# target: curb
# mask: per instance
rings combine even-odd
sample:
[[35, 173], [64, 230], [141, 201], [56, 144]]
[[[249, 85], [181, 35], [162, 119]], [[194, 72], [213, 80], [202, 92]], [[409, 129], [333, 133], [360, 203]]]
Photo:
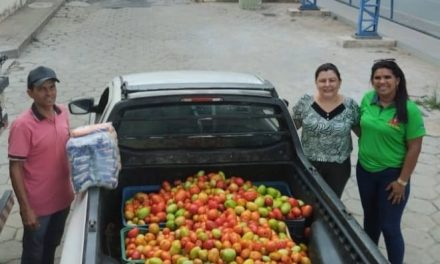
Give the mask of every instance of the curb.
[[[64, 4], [65, 0], [53, 0], [41, 1], [37, 0], [30, 4], [27, 4], [23, 7], [0, 23], [0, 54], [6, 55], [10, 58], [18, 58], [27, 45], [31, 42], [35, 35], [37, 35], [53, 16], [61, 7]], [[50, 4], [50, 7], [39, 7], [38, 4]], [[36, 7], [32, 7], [33, 4]]]

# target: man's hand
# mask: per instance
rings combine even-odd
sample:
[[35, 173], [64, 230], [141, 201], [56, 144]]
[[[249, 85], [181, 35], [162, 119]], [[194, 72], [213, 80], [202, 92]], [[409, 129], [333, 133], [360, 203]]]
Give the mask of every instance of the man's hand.
[[38, 229], [40, 225], [39, 224], [37, 216], [31, 208], [26, 208], [22, 210], [20, 210], [20, 213], [22, 220], [23, 225], [27, 228], [34, 230]]

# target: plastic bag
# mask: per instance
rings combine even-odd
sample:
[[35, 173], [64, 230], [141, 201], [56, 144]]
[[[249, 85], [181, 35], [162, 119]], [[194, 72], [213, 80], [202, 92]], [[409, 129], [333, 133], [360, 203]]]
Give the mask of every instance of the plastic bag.
[[71, 137], [79, 137], [87, 135], [95, 132], [102, 131], [107, 131], [111, 132], [111, 133], [115, 131], [114, 128], [111, 123], [97, 123], [99, 124], [94, 124], [90, 125], [82, 126], [71, 130], [70, 133]]
[[116, 188], [118, 183], [118, 175], [121, 167], [119, 149], [118, 149], [116, 132], [109, 122], [104, 126], [88, 126], [75, 129], [75, 131], [80, 132], [75, 135], [78, 137], [71, 137], [67, 142], [66, 147], [71, 168], [71, 176], [75, 192], [81, 192], [92, 186], [101, 187], [112, 189]]

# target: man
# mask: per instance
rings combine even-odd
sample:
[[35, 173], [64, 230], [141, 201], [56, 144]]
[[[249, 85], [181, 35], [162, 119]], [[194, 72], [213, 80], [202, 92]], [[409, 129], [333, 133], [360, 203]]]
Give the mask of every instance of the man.
[[46, 264], [53, 263], [56, 248], [60, 243], [64, 230], [65, 223], [74, 194], [70, 179], [67, 155], [65, 146], [69, 136], [69, 124], [67, 108], [55, 104], [57, 93], [56, 82], [59, 82], [54, 70], [41, 66], [30, 71], [27, 81], [27, 94], [34, 100], [31, 108], [18, 116], [10, 127], [8, 155], [10, 163], [10, 176], [13, 188], [19, 204], [22, 221], [24, 226], [23, 241], [23, 249], [21, 263]]

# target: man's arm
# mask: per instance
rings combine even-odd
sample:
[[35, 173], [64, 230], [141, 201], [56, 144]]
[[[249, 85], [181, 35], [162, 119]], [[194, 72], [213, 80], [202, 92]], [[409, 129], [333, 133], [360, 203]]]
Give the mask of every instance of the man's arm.
[[23, 224], [23, 225], [28, 227], [32, 229], [36, 229], [39, 225], [37, 217], [33, 210], [30, 206], [28, 198], [26, 192], [24, 184], [23, 175], [23, 167], [24, 161], [10, 160], [9, 166], [11, 182], [20, 208], [20, 212]]

